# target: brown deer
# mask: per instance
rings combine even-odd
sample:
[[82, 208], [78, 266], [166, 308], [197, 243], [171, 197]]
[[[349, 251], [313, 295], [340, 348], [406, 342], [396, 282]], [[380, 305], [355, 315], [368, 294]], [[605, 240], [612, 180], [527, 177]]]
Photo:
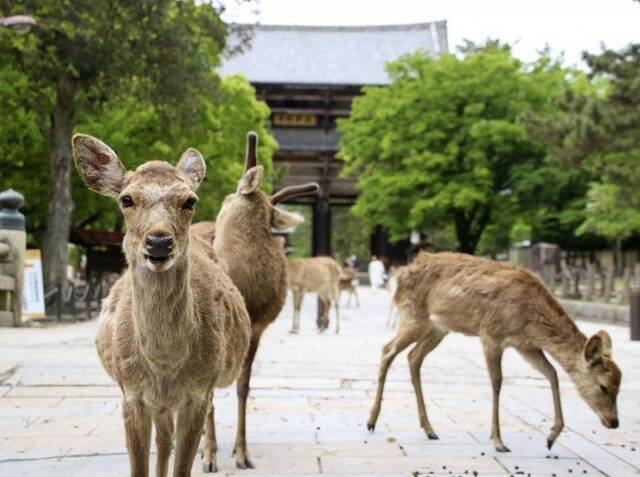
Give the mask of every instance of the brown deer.
[[[206, 237], [214, 236], [213, 247], [217, 256], [226, 261], [229, 275], [244, 298], [251, 321], [251, 334], [249, 350], [237, 383], [238, 411], [237, 435], [234, 450], [237, 467], [244, 469], [254, 467], [248, 455], [246, 436], [246, 404], [249, 392], [252, 365], [264, 330], [276, 319], [284, 303], [287, 291], [286, 260], [282, 239], [272, 235], [272, 230], [284, 230], [301, 224], [304, 220], [301, 215], [289, 213], [275, 206], [280, 203], [295, 196], [317, 193], [319, 186], [314, 183], [284, 188], [271, 197], [258, 189], [263, 175], [263, 167], [257, 164], [257, 135], [251, 131], [247, 137], [247, 147], [244, 172], [236, 192], [226, 197], [215, 222], [215, 235], [212, 222], [199, 226], [199, 233]], [[215, 472], [217, 446], [215, 440], [213, 407], [207, 417], [205, 432], [205, 447], [203, 467], [206, 472]]]
[[199, 151], [188, 149], [175, 167], [165, 162], [151, 161], [128, 173], [115, 153], [105, 144], [90, 136], [78, 134], [73, 137], [74, 160], [80, 176], [89, 188], [103, 195], [118, 199], [127, 229], [122, 246], [129, 266], [113, 287], [101, 310], [96, 346], [104, 368], [122, 389], [124, 426], [132, 476], [148, 476], [152, 421], [155, 426], [157, 453], [156, 476], [166, 477], [176, 421], [176, 452], [173, 476], [189, 476], [198, 445], [212, 388], [229, 386], [238, 376], [249, 345], [250, 322], [242, 297], [230, 279], [212, 258], [213, 249], [196, 236], [189, 237], [189, 227], [198, 198], [195, 192], [205, 176], [205, 163]]
[[493, 389], [493, 412], [491, 437], [498, 452], [509, 452], [501, 439], [499, 421], [499, 397], [502, 381], [501, 360], [504, 348], [513, 347], [537, 370], [549, 380], [553, 397], [555, 420], [546, 444], [550, 448], [564, 427], [557, 373], [543, 351], [548, 352], [567, 371], [585, 402], [590, 406], [606, 428], [617, 428], [619, 424], [616, 401], [621, 381], [621, 373], [611, 356], [611, 339], [604, 330], [588, 338], [584, 336], [540, 280], [525, 269], [463, 254], [447, 253], [431, 254], [421, 253], [414, 263], [400, 270], [397, 275], [397, 288], [394, 299], [400, 313], [400, 321], [395, 337], [384, 346], [376, 398], [368, 422], [368, 429], [374, 429], [380, 410], [386, 374], [395, 356], [412, 343], [417, 343], [408, 356], [412, 382], [416, 396], [421, 426], [430, 439], [437, 439], [426, 414], [420, 378], [420, 368], [425, 356], [437, 346], [449, 331], [480, 337]]
[[357, 291], [357, 287], [359, 282], [357, 276], [357, 271], [353, 268], [346, 266], [341, 269], [339, 284], [339, 291], [341, 296], [343, 290], [348, 293], [348, 298], [346, 306], [350, 306], [352, 297], [355, 297], [356, 308], [360, 307], [359, 298]]
[[335, 307], [336, 319], [336, 335], [340, 328], [339, 303], [339, 285], [341, 269], [337, 262], [329, 257], [294, 258], [288, 262], [288, 269], [289, 287], [292, 291], [294, 311], [292, 328], [289, 333], [299, 333], [300, 319], [300, 310], [305, 293], [317, 293], [319, 298], [323, 305], [323, 314], [319, 321], [319, 332], [323, 332], [328, 327], [329, 321], [329, 311], [332, 301]]

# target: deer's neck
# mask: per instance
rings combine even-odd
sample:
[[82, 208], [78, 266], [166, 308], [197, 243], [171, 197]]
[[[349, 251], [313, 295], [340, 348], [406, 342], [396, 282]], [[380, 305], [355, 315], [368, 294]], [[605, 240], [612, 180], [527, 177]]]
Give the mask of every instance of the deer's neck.
[[188, 261], [186, 256], [167, 271], [160, 273], [151, 272], [144, 265], [132, 266], [134, 334], [139, 348], [154, 372], [171, 377], [179, 372], [189, 353], [190, 338], [194, 330], [193, 313], [193, 297], [189, 282]]
[[539, 334], [539, 346], [546, 351], [572, 376], [579, 371], [583, 354], [582, 353], [586, 340], [585, 336], [567, 315], [561, 315], [557, 317], [553, 326], [545, 326], [543, 332]]

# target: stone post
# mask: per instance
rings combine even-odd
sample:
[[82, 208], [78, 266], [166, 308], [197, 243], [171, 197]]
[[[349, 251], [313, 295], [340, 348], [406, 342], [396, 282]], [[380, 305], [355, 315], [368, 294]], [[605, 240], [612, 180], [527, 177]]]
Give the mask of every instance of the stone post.
[[593, 298], [595, 286], [595, 267], [593, 263], [587, 263], [587, 273], [585, 297], [585, 301], [591, 301]]
[[15, 190], [10, 189], [0, 193], [0, 239], [8, 245], [11, 250], [11, 263], [4, 270], [0, 270], [1, 274], [9, 275], [15, 277], [15, 291], [12, 298], [13, 326], [22, 326], [22, 306], [23, 272], [24, 255], [26, 248], [26, 241], [25, 218], [18, 210], [24, 203], [24, 196]]
[[632, 267], [625, 267], [624, 271], [623, 286], [623, 293], [621, 294], [620, 303], [624, 303], [629, 300], [630, 291], [631, 287], [632, 273]]
[[631, 340], [636, 341], [640, 341], [640, 287], [633, 287], [630, 292], [629, 300], [630, 302], [630, 334]]
[[603, 298], [604, 303], [609, 303], [611, 299], [612, 294], [615, 293], [615, 275], [614, 268], [612, 267], [606, 270], [605, 273], [604, 289]]

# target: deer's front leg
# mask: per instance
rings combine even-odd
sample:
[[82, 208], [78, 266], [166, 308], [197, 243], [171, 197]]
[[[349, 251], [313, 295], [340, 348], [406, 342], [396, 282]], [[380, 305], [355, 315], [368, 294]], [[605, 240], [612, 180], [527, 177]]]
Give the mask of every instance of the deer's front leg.
[[139, 397], [129, 397], [125, 396], [123, 403], [123, 413], [126, 441], [130, 462], [130, 473], [131, 477], [148, 477], [149, 473], [149, 458], [151, 435], [151, 416], [149, 410]]
[[213, 402], [213, 391], [207, 405], [207, 411], [205, 421], [204, 437], [203, 461], [202, 465], [204, 473], [212, 473], [217, 472], [217, 441], [215, 431], [215, 410]]
[[207, 392], [201, 396], [193, 396], [184, 403], [178, 412], [176, 435], [176, 451], [173, 477], [189, 477], [191, 474], [191, 470], [197, 450], [198, 445], [203, 428], [207, 409], [207, 400], [211, 393]]
[[167, 409], [162, 409], [156, 413], [153, 417], [156, 433], [156, 447], [157, 451], [156, 470], [156, 477], [166, 477], [168, 474], [168, 466], [173, 438], [173, 417], [171, 411]]
[[503, 351], [501, 347], [491, 339], [483, 339], [482, 342], [486, 361], [490, 376], [493, 392], [493, 404], [491, 437], [498, 452], [511, 452], [504, 444], [501, 438], [499, 418], [499, 399], [502, 382], [502, 374], [501, 363]]

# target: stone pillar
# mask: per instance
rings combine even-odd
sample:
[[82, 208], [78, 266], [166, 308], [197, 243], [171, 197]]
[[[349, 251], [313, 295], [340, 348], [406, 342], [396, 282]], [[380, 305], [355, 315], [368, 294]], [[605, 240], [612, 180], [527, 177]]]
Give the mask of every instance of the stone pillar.
[[0, 241], [8, 245], [11, 261], [2, 265], [0, 269], [0, 274], [14, 277], [15, 281], [15, 290], [12, 298], [13, 326], [22, 326], [22, 320], [23, 265], [26, 242], [25, 217], [17, 210], [24, 204], [24, 196], [15, 190], [10, 189], [0, 193]]
[[640, 340], [640, 287], [633, 287], [630, 291], [629, 302], [630, 300], [630, 334], [631, 340], [636, 341]]

